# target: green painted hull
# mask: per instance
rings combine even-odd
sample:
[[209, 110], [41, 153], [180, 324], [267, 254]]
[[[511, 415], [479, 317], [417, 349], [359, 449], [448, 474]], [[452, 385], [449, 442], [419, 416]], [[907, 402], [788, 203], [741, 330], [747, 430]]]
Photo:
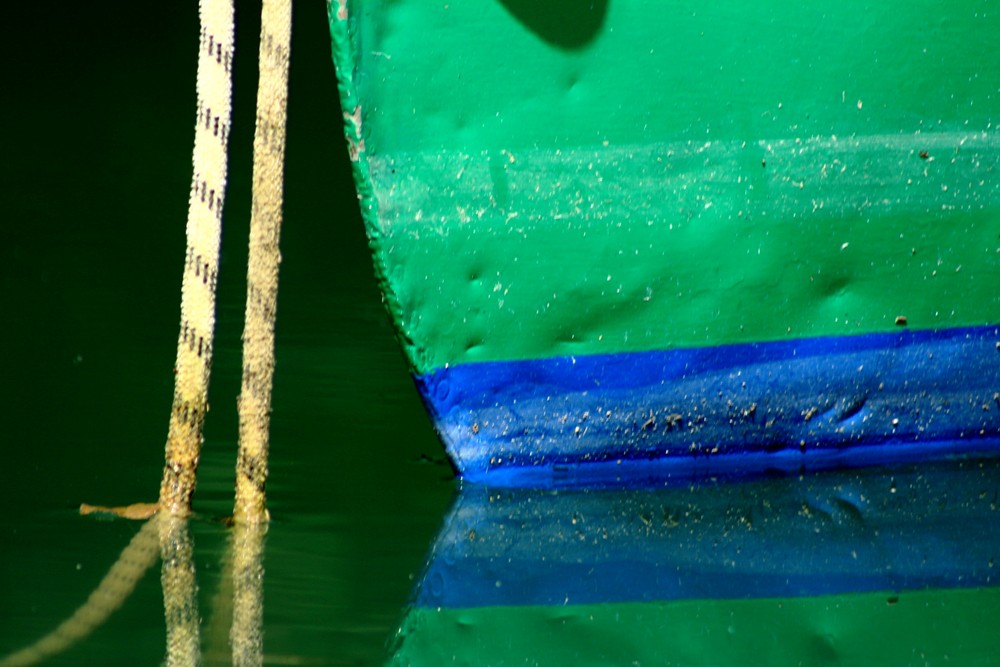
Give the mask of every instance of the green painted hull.
[[[1000, 115], [1000, 16], [986, 0], [906, 4], [687, 1], [339, 0], [330, 4], [330, 21], [347, 139], [378, 278], [414, 377], [454, 465], [468, 481], [541, 487], [660, 484], [684, 476], [770, 472], [1000, 451], [1000, 140], [995, 129]], [[981, 587], [947, 583], [819, 593], [496, 604], [481, 601], [504, 592], [518, 553], [502, 549], [454, 571], [499, 575], [473, 591], [479, 602], [416, 604], [406, 613], [394, 650], [396, 664], [846, 664], [990, 664], [1000, 647], [987, 627], [999, 603], [988, 562]], [[576, 528], [550, 534], [529, 566], [546, 572], [553, 560], [543, 547], [571, 545]], [[865, 530], [865, 512], [834, 501], [830, 531], [845, 522]], [[474, 554], [486, 525], [472, 521], [455, 542], [457, 555]], [[531, 517], [498, 525], [511, 540], [531, 534]], [[448, 593], [449, 578], [434, 578], [434, 553], [421, 589]], [[869, 549], [880, 540], [863, 535], [840, 545]], [[623, 517], [607, 521], [607, 534], [636, 524]], [[596, 550], [615, 556], [605, 535], [594, 533]], [[733, 531], [728, 515], [707, 527]], [[519, 580], [529, 593], [547, 580]], [[830, 573], [818, 566], [812, 578], [823, 583]], [[650, 571], [665, 575], [654, 553]]]
[[[837, 341], [856, 337], [888, 351], [911, 345], [909, 332], [957, 332], [977, 339], [954, 359], [928, 348], [938, 367], [911, 366], [913, 384], [878, 410], [888, 425], [897, 405], [914, 405], [924, 415], [938, 407], [918, 398], [952, 392], [934, 384], [942, 362], [955, 377], [988, 378], [983, 387], [946, 400], [986, 404], [1000, 384], [992, 342], [1000, 317], [1000, 145], [995, 126], [1000, 118], [1000, 16], [986, 0], [873, 5], [859, 2], [676, 3], [629, 0], [582, 2], [340, 0], [329, 9], [348, 142], [379, 280], [406, 354], [449, 453], [461, 473], [484, 474], [502, 458], [532, 468], [584, 461], [573, 443], [579, 418], [560, 433], [552, 425], [563, 416], [532, 407], [530, 414], [498, 419], [475, 401], [437, 396], [441, 383], [477, 396], [498, 395], [503, 406], [530, 405], [533, 393], [505, 395], [513, 384], [537, 384], [552, 360], [582, 357], [627, 360], [632, 368], [691, 363], [662, 355], [768, 344], [786, 345], [792, 363], [797, 342], [826, 344], [828, 363], [838, 364]], [[678, 416], [693, 424], [698, 404], [637, 386], [627, 399], [611, 395], [590, 406], [570, 389], [600, 378], [559, 375], [549, 395], [580, 414], [608, 408], [629, 423]], [[874, 378], [861, 388], [846, 373], [813, 395], [797, 394], [762, 417], [765, 424], [822, 411], [837, 400], [862, 404], [891, 379]], [[596, 447], [605, 459], [662, 456], [666, 450], [741, 452], [758, 445], [659, 438], [646, 442], [604, 434]], [[915, 421], [902, 439], [942, 445], [974, 434], [1000, 443], [1000, 422], [954, 414], [943, 431]], [[741, 395], [741, 384], [712, 378], [696, 391], [713, 391], [745, 410], [762, 405], [772, 389]], [[775, 437], [761, 429], [752, 437], [778, 448], [823, 443], [801, 419]], [[502, 379], [486, 386], [466, 385], [450, 371], [479, 365]], [[902, 433], [886, 426], [841, 438], [880, 447]], [[875, 355], [856, 362], [865, 367], [914, 363]], [[782, 367], [781, 373], [808, 381], [815, 368]], [[487, 446], [471, 437], [492, 423]], [[662, 383], [678, 385], [685, 377], [663, 373]]]

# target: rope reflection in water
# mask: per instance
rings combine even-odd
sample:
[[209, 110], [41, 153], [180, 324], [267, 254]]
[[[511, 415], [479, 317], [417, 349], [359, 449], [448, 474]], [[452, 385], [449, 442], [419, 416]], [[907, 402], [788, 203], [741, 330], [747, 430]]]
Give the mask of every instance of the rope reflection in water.
[[[0, 667], [23, 667], [36, 664], [63, 652], [85, 639], [106, 622], [122, 606], [158, 558], [162, 559], [161, 575], [166, 633], [166, 666], [198, 665], [202, 659], [197, 577], [194, 561], [194, 547], [187, 518], [159, 512], [143, 524], [87, 600], [66, 620], [38, 641], [0, 659]], [[263, 661], [262, 629], [264, 568], [262, 564], [267, 524], [238, 524], [233, 526], [225, 556], [227, 574], [220, 583], [220, 590], [213, 598], [213, 617], [229, 621], [228, 640], [232, 647], [232, 664], [243, 666], [261, 665]], [[226, 663], [222, 651], [213, 649], [213, 634], [210, 630], [207, 656], [216, 658], [212, 662]]]

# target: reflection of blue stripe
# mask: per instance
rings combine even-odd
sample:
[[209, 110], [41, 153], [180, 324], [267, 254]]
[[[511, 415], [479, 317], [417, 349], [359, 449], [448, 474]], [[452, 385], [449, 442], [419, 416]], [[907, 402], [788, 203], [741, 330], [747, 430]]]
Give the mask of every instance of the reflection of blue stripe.
[[612, 482], [623, 476], [631, 479], [716, 472], [750, 473], [775, 468], [822, 467], [1000, 449], [1000, 326], [918, 331], [732, 345], [708, 348], [469, 364], [440, 369], [415, 378], [452, 458], [466, 480], [535, 485]]
[[997, 586], [1000, 582], [1000, 459], [988, 459], [790, 476], [737, 483], [711, 483], [656, 489], [589, 490], [493, 489], [478, 485], [463, 485], [434, 545], [414, 601], [417, 606], [453, 608], [495, 606], [587, 604], [613, 602], [660, 602], [697, 599], [781, 598], [884, 591], [889, 595], [918, 589]]

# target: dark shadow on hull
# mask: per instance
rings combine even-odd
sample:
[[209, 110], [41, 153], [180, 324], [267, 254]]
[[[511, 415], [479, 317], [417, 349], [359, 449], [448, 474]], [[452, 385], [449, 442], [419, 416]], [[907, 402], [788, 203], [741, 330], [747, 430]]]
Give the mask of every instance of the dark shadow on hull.
[[595, 39], [604, 23], [607, 12], [608, 0], [499, 0], [505, 9], [521, 23], [550, 45], [567, 50], [583, 49]]

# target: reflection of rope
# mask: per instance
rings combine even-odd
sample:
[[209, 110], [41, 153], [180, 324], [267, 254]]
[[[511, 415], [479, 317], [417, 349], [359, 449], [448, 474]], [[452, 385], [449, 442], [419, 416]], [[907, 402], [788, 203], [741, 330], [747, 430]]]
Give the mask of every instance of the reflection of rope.
[[263, 580], [264, 572], [262, 562], [265, 536], [267, 531], [267, 524], [263, 522], [248, 522], [234, 526], [231, 544], [232, 550], [232, 624], [230, 634], [230, 641], [232, 648], [232, 665], [239, 667], [260, 666], [263, 661], [263, 638], [262, 634], [263, 612]]
[[238, 404], [240, 421], [234, 518], [237, 523], [257, 523], [267, 520], [264, 492], [267, 474], [268, 436], [274, 365], [274, 328], [280, 256], [278, 244], [280, 235], [288, 78], [291, 32], [291, 0], [264, 0], [262, 9], [256, 127], [254, 145], [253, 184], [243, 356], [243, 382]]
[[[0, 660], [0, 667], [21, 667], [34, 664], [63, 651], [87, 636], [123, 604], [158, 557], [162, 557], [161, 583], [163, 591], [167, 638], [167, 665], [183, 666], [197, 664], [200, 658], [199, 621], [193, 549], [186, 518], [159, 513], [147, 521], [133, 538], [83, 605], [53, 631], [33, 644]], [[259, 561], [259, 548], [256, 552]]]
[[268, 522], [254, 523], [238, 523], [233, 525], [219, 572], [219, 584], [209, 604], [210, 614], [206, 626], [203, 658], [206, 664], [231, 664], [240, 666], [261, 665], [263, 660], [263, 589], [264, 579], [263, 556]]
[[159, 553], [158, 517], [154, 516], [142, 526], [141, 530], [135, 535], [86, 602], [77, 609], [72, 616], [47, 635], [28, 647], [0, 659], [0, 667], [31, 665], [62, 651], [88, 635], [118, 609], [134, 589], [137, 583], [156, 560]]
[[160, 508], [173, 513], [188, 514], [194, 489], [205, 415], [208, 409], [207, 394], [212, 355], [215, 317], [215, 301], [222, 213], [227, 171], [226, 151], [228, 142], [231, 111], [231, 70], [233, 54], [233, 0], [201, 0], [199, 6], [201, 29], [197, 75], [197, 111], [193, 161], [193, 175], [186, 231], [187, 247], [182, 287], [181, 322], [177, 351], [175, 388], [166, 447], [166, 459], [160, 492]]
[[160, 529], [158, 533], [160, 552], [162, 560], [161, 583], [163, 592], [167, 642], [166, 665], [180, 667], [200, 664], [200, 638], [199, 631], [200, 621], [197, 602], [197, 587], [193, 557], [193, 547], [186, 518], [162, 513], [160, 521]]

